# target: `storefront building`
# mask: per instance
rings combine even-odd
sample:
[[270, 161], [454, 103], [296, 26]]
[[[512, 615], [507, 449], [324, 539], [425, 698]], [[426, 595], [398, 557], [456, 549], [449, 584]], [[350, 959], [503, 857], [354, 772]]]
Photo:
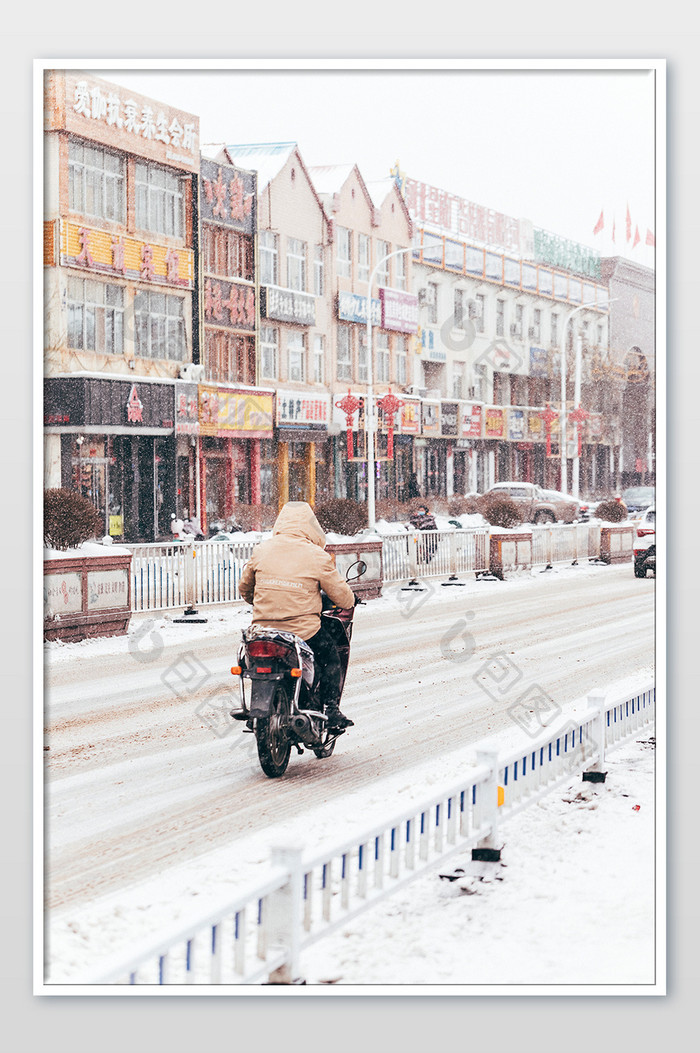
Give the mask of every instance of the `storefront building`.
[[170, 516], [176, 506], [175, 469], [174, 382], [142, 378], [129, 380], [110, 377], [82, 376], [46, 378], [44, 382], [44, 429], [50, 440], [45, 448], [55, 452], [51, 460], [47, 459], [46, 469], [52, 476], [51, 485], [75, 490], [91, 500], [103, 517], [105, 535], [132, 542], [150, 541], [169, 536]]
[[[103, 515], [114, 538], [152, 540], [166, 532], [170, 515], [176, 512], [174, 416], [174, 381], [184, 363], [192, 362], [194, 266], [193, 200], [199, 168], [199, 126], [197, 117], [79, 71], [52, 71], [45, 74], [45, 204], [44, 227], [45, 325], [45, 377], [63, 379], [61, 404], [79, 407], [87, 400], [89, 415], [73, 409], [69, 426], [63, 421], [47, 430], [45, 442], [46, 486], [79, 481], [73, 470], [89, 475], [83, 451], [94, 448], [95, 484], [82, 485]], [[91, 393], [101, 376], [114, 379], [114, 407]], [[71, 446], [70, 434], [84, 437], [79, 451]], [[116, 477], [135, 470], [135, 485]], [[130, 417], [122, 418], [134, 388]], [[101, 442], [86, 436], [105, 435]], [[104, 470], [95, 467], [101, 458]]]
[[[419, 476], [426, 494], [444, 496], [488, 489], [496, 480], [521, 479], [560, 489], [559, 432], [542, 422], [548, 406], [557, 413], [561, 402], [561, 348], [566, 328], [567, 418], [574, 409], [575, 343], [581, 347], [584, 374], [594, 356], [608, 348], [610, 295], [595, 252], [538, 231], [526, 220], [505, 216], [404, 177], [399, 180], [417, 228], [413, 264], [419, 304], [418, 366], [415, 390], [429, 406], [439, 400], [473, 400], [484, 405], [481, 437], [456, 440], [450, 435], [452, 412], [447, 430], [436, 420], [428, 425], [432, 432], [421, 455]], [[582, 444], [582, 479], [593, 479], [598, 464], [598, 484], [603, 485], [602, 466], [610, 461], [610, 452], [600, 453], [598, 446], [614, 444], [616, 429], [584, 384], [581, 390], [581, 405], [588, 414], [597, 414], [595, 428], [582, 425], [582, 439], [596, 439]], [[578, 436], [567, 426], [568, 481]]]
[[[412, 290], [411, 261], [411, 221], [400, 193], [391, 179], [366, 184], [356, 165], [312, 167], [309, 171], [332, 224], [329, 282], [333, 308], [333, 361], [329, 384], [335, 409], [334, 422], [333, 457], [336, 496], [363, 501], [367, 499], [366, 410], [370, 364], [367, 332], [369, 315], [372, 332], [373, 385], [377, 422], [375, 492], [378, 500], [394, 502], [406, 499], [413, 467], [413, 446], [411, 434], [402, 434], [399, 419], [400, 405], [389, 414], [385, 400], [390, 391], [400, 402], [409, 391], [419, 306]], [[398, 436], [390, 451], [388, 438], [390, 430]], [[347, 443], [348, 430], [354, 434], [353, 444]], [[371, 291], [368, 284], [375, 271]]]

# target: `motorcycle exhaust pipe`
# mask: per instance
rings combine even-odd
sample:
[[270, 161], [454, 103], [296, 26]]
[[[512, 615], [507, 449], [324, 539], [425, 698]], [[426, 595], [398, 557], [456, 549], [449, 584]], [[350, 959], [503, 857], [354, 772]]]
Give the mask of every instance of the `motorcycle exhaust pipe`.
[[303, 714], [298, 714], [293, 717], [291, 724], [293, 731], [302, 742], [309, 743], [317, 740], [318, 736], [313, 727], [310, 718]]

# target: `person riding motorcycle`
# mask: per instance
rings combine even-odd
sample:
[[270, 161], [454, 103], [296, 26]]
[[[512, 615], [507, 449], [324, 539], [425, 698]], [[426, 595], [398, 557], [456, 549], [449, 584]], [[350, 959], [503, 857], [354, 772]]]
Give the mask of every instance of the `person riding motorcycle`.
[[272, 538], [257, 544], [243, 571], [239, 584], [240, 596], [253, 606], [253, 624], [294, 633], [305, 640], [314, 653], [317, 667], [321, 672], [320, 691], [329, 730], [340, 730], [355, 724], [340, 712], [341, 666], [336, 645], [326, 631], [321, 618], [322, 603], [321, 588], [338, 607], [347, 608], [355, 606], [355, 594], [336, 569], [331, 556], [325, 552], [325, 535], [309, 503], [293, 501], [285, 504], [275, 521]]

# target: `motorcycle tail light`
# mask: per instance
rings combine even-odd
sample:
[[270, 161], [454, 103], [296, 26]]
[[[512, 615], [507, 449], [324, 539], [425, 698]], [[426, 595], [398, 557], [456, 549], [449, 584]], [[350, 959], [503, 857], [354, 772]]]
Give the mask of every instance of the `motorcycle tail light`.
[[285, 656], [288, 651], [287, 647], [281, 644], [266, 640], [254, 641], [247, 644], [247, 653], [254, 658], [272, 657], [281, 658]]
[[257, 673], [271, 673], [272, 671], [272, 667], [257, 667], [256, 669]]

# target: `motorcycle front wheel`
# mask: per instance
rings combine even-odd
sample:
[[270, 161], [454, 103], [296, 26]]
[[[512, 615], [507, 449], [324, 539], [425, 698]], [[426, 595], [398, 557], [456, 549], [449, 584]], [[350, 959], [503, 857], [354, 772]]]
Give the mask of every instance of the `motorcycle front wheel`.
[[256, 719], [255, 732], [259, 761], [263, 771], [270, 779], [282, 776], [287, 768], [291, 752], [291, 743], [288, 731], [290, 705], [286, 690], [280, 683], [276, 689], [271, 705], [269, 717]]

